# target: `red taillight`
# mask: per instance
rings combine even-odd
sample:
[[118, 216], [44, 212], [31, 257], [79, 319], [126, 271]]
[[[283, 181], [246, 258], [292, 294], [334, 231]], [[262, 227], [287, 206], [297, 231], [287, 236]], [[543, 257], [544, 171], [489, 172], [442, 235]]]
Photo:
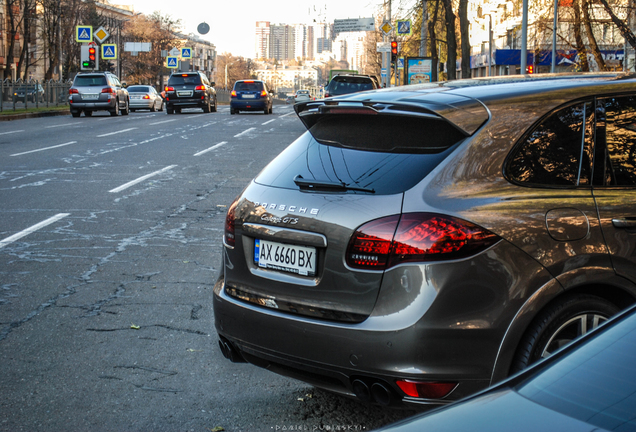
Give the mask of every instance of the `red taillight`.
[[408, 396], [419, 398], [434, 399], [440, 399], [448, 395], [457, 385], [457, 383], [449, 382], [422, 382], [407, 380], [397, 380], [396, 383], [404, 393]]
[[78, 89], [72, 88], [70, 89], [69, 90], [69, 95], [75, 94], [79, 94], [79, 93]]
[[205, 86], [201, 85], [200, 85], [196, 87], [195, 90], [202, 91], [206, 90], [205, 89]]
[[227, 213], [225, 221], [225, 231], [224, 240], [226, 245], [233, 247], [235, 246], [235, 212], [238, 201], [239, 200], [235, 200], [230, 206]]
[[419, 262], [436, 261], [463, 258], [473, 255], [487, 248], [499, 240], [498, 236], [472, 223], [453, 217], [429, 213], [411, 213], [400, 216], [396, 215], [374, 220], [358, 228], [351, 239], [347, 250], [346, 261], [350, 267], [383, 270], [405, 262]]
[[174, 87], [170, 86], [166, 86], [165, 89], [166, 92], [173, 91], [175, 91]]
[[105, 93], [116, 94], [115, 88], [107, 87], [102, 89], [101, 93]]
[[324, 93], [324, 98], [326, 98], [330, 97], [330, 94], [327, 92]]
[[234, 89], [231, 93], [231, 97], [237, 97], [237, 94], [235, 90]]
[[267, 92], [264, 90], [262, 91], [261, 92], [261, 97], [265, 97], [267, 96]]
[[150, 99], [150, 96], [149, 95], [145, 95], [144, 94], [143, 99]]

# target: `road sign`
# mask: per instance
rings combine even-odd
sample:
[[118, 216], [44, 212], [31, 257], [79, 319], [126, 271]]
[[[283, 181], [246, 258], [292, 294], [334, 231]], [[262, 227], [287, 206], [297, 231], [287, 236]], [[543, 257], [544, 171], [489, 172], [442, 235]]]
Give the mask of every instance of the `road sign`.
[[400, 35], [411, 35], [412, 31], [411, 22], [411, 20], [397, 20], [397, 34]]
[[369, 18], [345, 19], [337, 20], [339, 19], [334, 19], [334, 33], [346, 32], [359, 31], [375, 31], [375, 21], [373, 17]]
[[169, 56], [167, 57], [166, 66], [168, 68], [174, 68], [174, 69], [178, 68], [178, 57], [174, 56]]
[[101, 55], [102, 59], [107, 60], [112, 60], [117, 59], [117, 45], [115, 44], [104, 44], [102, 45], [101, 46]]
[[76, 42], [92, 42], [93, 38], [92, 26], [82, 26], [78, 25], [77, 27], [76, 25]]
[[404, 59], [403, 57], [399, 57], [397, 60], [397, 68], [400, 69], [404, 69]]
[[181, 48], [181, 58], [184, 59], [191, 59], [192, 57], [192, 49], [188, 47], [184, 47], [186, 48]]
[[390, 42], [377, 42], [376, 44], [377, 46], [376, 51], [379, 52], [387, 52], [385, 53], [391, 52], [391, 49]]
[[177, 48], [172, 48], [169, 53], [172, 56], [179, 56], [180, 54], [180, 50]]
[[100, 44], [104, 42], [111, 35], [102, 27], [101, 27], [94, 32], [94, 37]]
[[391, 25], [388, 21], [384, 21], [380, 28], [384, 34], [385, 36], [390, 34], [389, 33], [393, 30], [393, 25]]

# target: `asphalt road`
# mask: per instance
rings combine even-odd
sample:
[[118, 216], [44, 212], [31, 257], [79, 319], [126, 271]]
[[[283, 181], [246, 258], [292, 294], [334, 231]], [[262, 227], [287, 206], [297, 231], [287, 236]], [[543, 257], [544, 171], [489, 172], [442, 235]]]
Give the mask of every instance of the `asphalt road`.
[[221, 240], [227, 207], [244, 186], [276, 155], [305, 131], [290, 105], [276, 105], [273, 115], [255, 114], [230, 115], [228, 106], [220, 106], [218, 113], [204, 114], [195, 109], [179, 115], [143, 112], [116, 117], [96, 112], [92, 118], [64, 116], [0, 122], [0, 431], [258, 431], [371, 430], [412, 413], [404, 411], [389, 411], [344, 399], [247, 364], [233, 364], [221, 357], [211, 309], [212, 289], [220, 263]]

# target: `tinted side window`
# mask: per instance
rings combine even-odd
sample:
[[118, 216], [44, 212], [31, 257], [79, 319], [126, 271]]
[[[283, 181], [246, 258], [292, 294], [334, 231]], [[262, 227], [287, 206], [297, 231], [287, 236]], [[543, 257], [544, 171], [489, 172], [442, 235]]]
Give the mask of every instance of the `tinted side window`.
[[591, 103], [582, 103], [559, 110], [540, 123], [513, 151], [506, 170], [507, 177], [514, 182], [540, 186], [559, 187], [586, 185], [590, 184], [594, 116]]
[[597, 133], [599, 144], [599, 153], [603, 150], [602, 140], [605, 139], [605, 156], [597, 153], [598, 161], [595, 167], [604, 180], [601, 184], [613, 186], [636, 186], [636, 97], [619, 97], [600, 99], [598, 103], [598, 117]]

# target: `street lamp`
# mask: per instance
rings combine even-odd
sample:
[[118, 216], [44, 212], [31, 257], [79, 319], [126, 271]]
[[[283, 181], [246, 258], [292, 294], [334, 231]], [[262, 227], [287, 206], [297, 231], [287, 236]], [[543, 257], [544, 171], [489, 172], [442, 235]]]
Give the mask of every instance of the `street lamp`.
[[488, 43], [489, 47], [488, 60], [488, 77], [492, 76], [492, 12], [487, 12], [489, 13], [483, 13], [483, 15], [488, 15], [489, 20], [488, 29]]
[[230, 66], [237, 62], [233, 62], [228, 64], [226, 61], [225, 68], [225, 89], [227, 92], [228, 86], [228, 66]]

